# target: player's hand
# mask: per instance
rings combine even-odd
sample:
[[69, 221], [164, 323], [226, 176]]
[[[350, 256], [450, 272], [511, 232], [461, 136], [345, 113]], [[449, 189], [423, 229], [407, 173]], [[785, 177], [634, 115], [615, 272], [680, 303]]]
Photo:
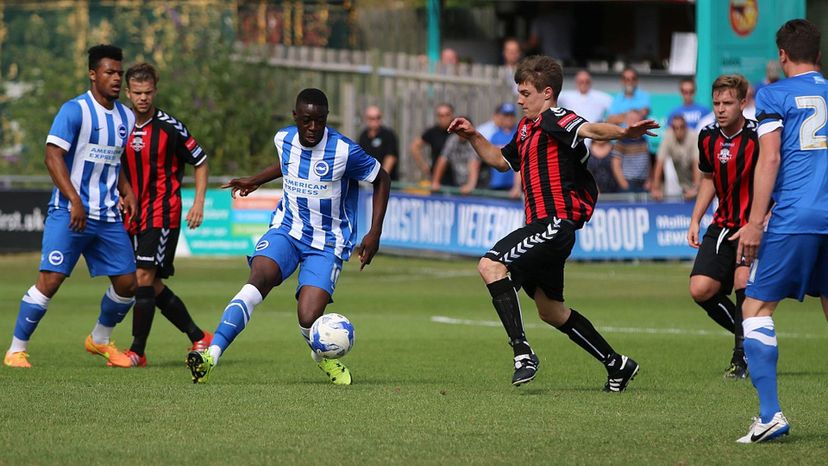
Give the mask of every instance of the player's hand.
[[647, 119], [635, 123], [631, 125], [626, 129], [625, 133], [626, 138], [638, 138], [644, 135], [655, 136], [657, 135], [650, 130], [659, 128], [660, 126], [656, 121], [651, 119]]
[[137, 202], [135, 197], [131, 190], [127, 190], [126, 192], [121, 194], [119, 198], [119, 207], [124, 217], [124, 222], [127, 224], [133, 220], [137, 212]]
[[379, 234], [375, 234], [370, 232], [364, 236], [360, 245], [358, 248], [358, 254], [361, 263], [360, 270], [362, 270], [365, 266], [370, 264], [379, 247]]
[[687, 233], [687, 239], [689, 246], [698, 249], [700, 246], [699, 239], [699, 235], [698, 237], [700, 227], [698, 223], [694, 222], [691, 222], [690, 226]]
[[70, 217], [70, 221], [69, 228], [74, 231], [80, 232], [84, 231], [86, 224], [87, 219], [87, 215], [80, 198], [78, 198], [77, 202], [73, 201], [71, 203]]
[[663, 190], [660, 188], [653, 188], [650, 194], [653, 199], [659, 201], [663, 200]]
[[194, 203], [190, 209], [187, 214], [186, 219], [187, 224], [190, 229], [195, 229], [199, 227], [202, 223], [203, 219], [203, 212], [204, 208], [202, 203]]
[[237, 192], [242, 198], [259, 188], [260, 185], [253, 182], [249, 176], [244, 178], [236, 178], [221, 186], [222, 189], [231, 188], [231, 197], [235, 199]]
[[447, 129], [448, 132], [456, 134], [460, 137], [467, 140], [476, 134], [476, 130], [472, 124], [467, 119], [460, 117], [454, 119], [451, 123]]
[[750, 222], [748, 222], [729, 238], [731, 240], [738, 240], [738, 244], [736, 254], [736, 259], [737, 263], [741, 263], [743, 257], [748, 266], [756, 259], [763, 234], [763, 227]]

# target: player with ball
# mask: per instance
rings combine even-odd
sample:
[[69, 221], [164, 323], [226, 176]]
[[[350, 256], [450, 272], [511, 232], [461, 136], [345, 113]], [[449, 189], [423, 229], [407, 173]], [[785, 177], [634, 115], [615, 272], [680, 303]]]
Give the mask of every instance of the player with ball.
[[232, 180], [222, 187], [231, 189], [231, 194], [245, 196], [267, 182], [283, 177], [283, 195], [274, 212], [269, 230], [261, 237], [249, 259], [250, 274], [247, 282], [226, 307], [208, 350], [190, 352], [187, 361], [194, 383], [204, 383], [226, 349], [247, 325], [254, 309], [274, 287], [280, 284], [298, 269], [297, 312], [301, 332], [312, 351], [311, 356], [335, 385], [351, 385], [351, 374], [338, 358], [345, 354], [353, 343], [353, 326], [339, 314], [322, 315], [332, 296], [344, 261], [348, 260], [355, 243], [359, 180], [373, 183], [372, 223], [358, 250], [361, 268], [370, 263], [377, 251], [390, 190], [390, 178], [376, 159], [367, 154], [360, 146], [326, 125], [328, 113], [328, 99], [320, 89], [305, 89], [298, 94], [293, 113], [295, 125], [279, 130], [273, 138], [279, 161], [255, 175]]

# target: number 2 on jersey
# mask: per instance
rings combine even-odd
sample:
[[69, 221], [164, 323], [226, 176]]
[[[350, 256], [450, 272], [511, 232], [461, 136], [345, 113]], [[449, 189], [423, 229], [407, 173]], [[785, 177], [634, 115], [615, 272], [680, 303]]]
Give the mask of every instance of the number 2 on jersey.
[[815, 150], [828, 149], [828, 138], [824, 135], [817, 135], [825, 126], [828, 121], [828, 112], [826, 109], [826, 100], [821, 96], [797, 96], [795, 100], [799, 109], [811, 108], [815, 111], [802, 124], [800, 128], [800, 146], [801, 150]]

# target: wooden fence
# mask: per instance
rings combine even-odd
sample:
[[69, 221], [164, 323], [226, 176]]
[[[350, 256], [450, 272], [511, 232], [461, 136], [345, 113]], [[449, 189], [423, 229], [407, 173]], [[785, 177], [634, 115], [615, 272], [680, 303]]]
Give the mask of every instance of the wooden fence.
[[251, 45], [237, 44], [234, 57], [237, 62], [266, 65], [285, 72], [273, 73], [278, 77], [290, 76], [284, 83], [297, 91], [305, 87], [320, 87], [328, 95], [331, 107], [330, 123], [347, 136], [356, 139], [363, 128], [361, 114], [366, 105], [378, 105], [383, 111], [383, 123], [397, 133], [400, 145], [400, 167], [402, 181], [418, 181], [419, 173], [410, 155], [409, 146], [426, 128], [434, 124], [434, 107], [441, 102], [453, 104], [457, 115], [468, 116], [476, 125], [489, 120], [497, 105], [503, 102], [514, 102], [512, 76], [508, 69], [499, 66], [460, 64], [456, 66], [441, 66], [430, 72], [428, 64], [421, 56], [398, 53], [387, 53], [276, 45]]

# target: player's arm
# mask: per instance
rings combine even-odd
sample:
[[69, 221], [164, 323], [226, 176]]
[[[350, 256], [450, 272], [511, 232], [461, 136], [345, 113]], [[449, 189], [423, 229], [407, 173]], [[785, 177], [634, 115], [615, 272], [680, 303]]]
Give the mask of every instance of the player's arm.
[[781, 160], [781, 127], [760, 136], [759, 141], [759, 157], [756, 163], [754, 176], [753, 195], [750, 216], [747, 223], [743, 226], [739, 230], [731, 239], [739, 239], [737, 250], [737, 261], [744, 257], [748, 264], [757, 257], [759, 245], [763, 235], [765, 222], [771, 202], [771, 195], [775, 185]]
[[203, 214], [209, 174], [208, 164], [206, 160], [194, 167], [195, 187], [195, 195], [193, 204], [189, 210], [186, 217], [187, 224], [190, 229], [194, 229], [199, 227], [203, 220]]
[[588, 138], [596, 140], [603, 140], [607, 141], [616, 139], [627, 138], [637, 138], [644, 135], [657, 136], [651, 130], [659, 128], [659, 124], [654, 120], [642, 120], [626, 128], [610, 123], [585, 123], [580, 126], [578, 130], [578, 137], [583, 139]]
[[687, 237], [688, 243], [691, 247], [696, 248], [700, 247], [699, 235], [701, 219], [707, 211], [715, 195], [715, 187], [711, 173], [705, 173], [702, 178], [699, 186], [699, 190], [691, 217], [690, 225], [688, 229]]
[[448, 128], [448, 132], [457, 134], [460, 137], [470, 142], [478, 156], [488, 165], [500, 171], [505, 171], [511, 168], [503, 156], [501, 149], [491, 143], [477, 131], [473, 125], [465, 118], [456, 118]]
[[71, 203], [70, 220], [70, 229], [77, 231], [83, 231], [86, 224], [86, 213], [81, 200], [80, 196], [72, 184], [67, 166], [64, 159], [66, 152], [65, 150], [53, 144], [47, 144], [46, 148], [44, 161], [51, 178], [63, 196], [67, 198]]
[[122, 163], [118, 179], [119, 201], [119, 206], [124, 216], [124, 223], [127, 224], [133, 220], [137, 212], [137, 201], [126, 174], [125, 166]]
[[358, 250], [358, 254], [361, 263], [360, 270], [362, 270], [366, 265], [370, 264], [374, 256], [378, 252], [381, 233], [388, 202], [390, 190], [390, 176], [381, 168], [373, 182], [372, 213], [372, 220], [370, 229], [363, 238]]
[[240, 196], [244, 197], [259, 188], [261, 185], [279, 178], [283, 176], [280, 163], [276, 163], [251, 176], [242, 178], [235, 178], [220, 187], [224, 189], [231, 188], [231, 197], [235, 198], [237, 192]]

